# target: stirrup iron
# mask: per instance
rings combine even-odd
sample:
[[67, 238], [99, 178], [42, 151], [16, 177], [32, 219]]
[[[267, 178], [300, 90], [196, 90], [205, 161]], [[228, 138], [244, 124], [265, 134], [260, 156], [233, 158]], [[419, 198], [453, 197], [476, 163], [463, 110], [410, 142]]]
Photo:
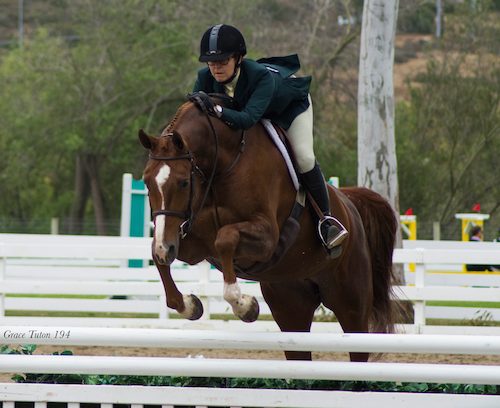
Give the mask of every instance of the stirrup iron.
[[[340, 245], [348, 235], [348, 231], [340, 221], [334, 217], [330, 216], [325, 216], [319, 220], [318, 225], [318, 234], [324, 246], [328, 249], [332, 249]], [[335, 238], [330, 242], [326, 242], [323, 236], [322, 231], [322, 227], [325, 222], [327, 222], [331, 225], [336, 225], [339, 230], [339, 232]]]

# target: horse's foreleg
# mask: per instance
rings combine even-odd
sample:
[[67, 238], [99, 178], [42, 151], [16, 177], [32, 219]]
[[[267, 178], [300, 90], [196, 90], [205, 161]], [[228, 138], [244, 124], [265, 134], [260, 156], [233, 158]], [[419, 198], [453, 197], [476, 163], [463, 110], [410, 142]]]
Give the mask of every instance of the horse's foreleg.
[[170, 270], [170, 266], [160, 265], [155, 263], [159, 271], [165, 292], [167, 301], [167, 305], [168, 307], [176, 310], [181, 316], [190, 320], [197, 320], [203, 315], [203, 307], [199, 298], [194, 295], [183, 295], [178, 289], [172, 278]]
[[259, 312], [259, 306], [255, 297], [244, 294], [242, 294], [236, 278], [234, 267], [234, 258], [240, 239], [240, 232], [241, 228], [251, 229], [252, 224], [247, 222], [242, 223], [233, 224], [222, 227], [219, 231], [215, 242], [215, 246], [221, 263], [224, 282], [224, 298], [231, 306], [235, 315], [245, 322], [253, 322], [258, 318]]

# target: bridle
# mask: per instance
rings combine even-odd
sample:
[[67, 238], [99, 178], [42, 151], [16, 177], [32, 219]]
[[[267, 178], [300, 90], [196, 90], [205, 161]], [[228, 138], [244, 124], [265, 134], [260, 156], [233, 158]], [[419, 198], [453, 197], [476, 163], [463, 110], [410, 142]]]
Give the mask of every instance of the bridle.
[[[196, 164], [194, 156], [190, 150], [186, 154], [178, 156], [158, 156], [150, 154], [148, 159], [160, 161], [168, 161], [189, 160], [191, 166], [190, 175], [190, 191], [188, 204], [186, 211], [158, 210], [152, 212], [153, 221], [158, 215], [172, 216], [184, 220], [179, 227], [179, 234], [181, 239], [185, 238], [191, 229], [196, 216], [205, 205], [216, 175], [217, 162], [218, 158], [219, 142], [218, 135], [213, 125], [210, 115], [202, 101], [195, 94], [191, 94], [189, 99], [196, 104], [201, 109], [208, 121], [214, 140], [215, 151], [214, 154], [213, 167], [208, 178], [205, 175], [202, 169]], [[199, 174], [204, 182], [207, 182], [204, 194], [199, 207], [197, 211], [193, 211], [194, 177], [195, 172]], [[229, 166], [221, 175], [227, 175], [235, 166], [244, 150], [245, 144], [245, 130], [241, 132], [240, 148], [233, 162]], [[172, 133], [167, 133], [166, 136], [172, 136]]]
[[[153, 220], [159, 215], [172, 216], [180, 218], [184, 220], [180, 226], [180, 234], [181, 238], [185, 237], [189, 231], [194, 220], [194, 213], [192, 208], [193, 194], [193, 179], [195, 170], [199, 172], [204, 178], [204, 175], [200, 168], [195, 164], [193, 154], [189, 151], [188, 153], [180, 156], [165, 157], [163, 156], [157, 156], [150, 154], [149, 159], [161, 161], [166, 161], [189, 160], [191, 166], [190, 175], [190, 189], [188, 205], [186, 211], [160, 210], [152, 211], [152, 216]], [[169, 137], [171, 134], [167, 134]]]

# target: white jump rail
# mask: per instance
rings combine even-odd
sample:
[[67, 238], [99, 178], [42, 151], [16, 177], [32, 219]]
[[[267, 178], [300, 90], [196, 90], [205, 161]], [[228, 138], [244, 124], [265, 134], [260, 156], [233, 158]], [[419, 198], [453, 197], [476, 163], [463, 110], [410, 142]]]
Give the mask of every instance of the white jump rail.
[[[342, 380], [484, 384], [500, 384], [500, 366], [369, 363], [272, 361], [266, 360], [202, 359], [142, 357], [61, 356], [34, 356], [4, 355], [0, 357], [0, 372], [32, 373], [192, 376], [199, 377], [236, 377]], [[0, 335], [4, 340], [18, 344], [86, 345], [124, 347], [213, 348], [257, 350], [285, 350], [393, 352], [466, 354], [500, 354], [500, 336], [451, 336], [367, 334], [283, 333], [241, 333], [215, 331], [58, 327], [34, 327], [0, 326]], [[455, 395], [364, 392], [234, 389], [183, 388], [165, 387], [17, 384], [0, 384], [0, 397], [3, 401], [70, 402], [74, 407], [83, 402], [142, 404], [192, 404], [199, 407], [218, 406], [243, 407], [306, 407], [311, 408], [364, 406], [369, 407], [420, 407], [424, 404], [443, 407], [496, 407], [500, 402], [500, 395]]]
[[291, 361], [273, 360], [271, 365], [270, 360], [186, 358], [152, 357], [69, 356], [61, 355], [8, 355], [0, 355], [0, 371], [5, 373], [16, 372], [67, 374], [92, 374], [154, 376], [228, 377], [233, 378], [311, 379], [320, 380], [385, 381], [473, 384], [487, 384], [496, 385], [500, 383], [500, 366], [486, 365], [425, 364], [405, 363], [365, 363], [318, 361]]
[[188, 330], [82, 327], [8, 326], [0, 326], [0, 343], [70, 346], [134, 347], [213, 349], [261, 350], [331, 352], [410, 353], [490, 355], [500, 355], [500, 336], [463, 335], [381, 334], [351, 333], [340, 334], [324, 333], [284, 333], [254, 332], [250, 336], [245, 332], [229, 332], [209, 330]]

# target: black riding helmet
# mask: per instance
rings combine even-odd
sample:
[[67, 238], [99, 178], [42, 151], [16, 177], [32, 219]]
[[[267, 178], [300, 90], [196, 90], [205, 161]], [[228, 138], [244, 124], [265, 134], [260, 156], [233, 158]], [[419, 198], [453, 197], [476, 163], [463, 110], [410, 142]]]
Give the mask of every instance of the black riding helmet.
[[243, 36], [239, 30], [232, 26], [224, 24], [219, 24], [209, 28], [204, 34], [201, 40], [199, 62], [212, 62], [225, 60], [235, 54], [242, 56], [246, 55], [246, 44]]

